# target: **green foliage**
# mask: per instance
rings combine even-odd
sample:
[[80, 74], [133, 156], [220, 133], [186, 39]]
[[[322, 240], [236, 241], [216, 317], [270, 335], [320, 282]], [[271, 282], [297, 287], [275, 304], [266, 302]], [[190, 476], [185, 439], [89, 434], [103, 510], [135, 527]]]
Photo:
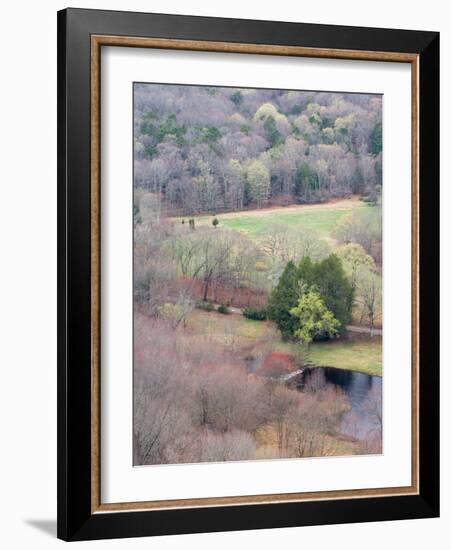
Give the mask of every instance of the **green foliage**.
[[300, 339], [302, 343], [308, 346], [315, 339], [326, 335], [330, 337], [337, 334], [340, 324], [331, 311], [327, 308], [321, 295], [315, 289], [308, 289], [299, 300], [297, 306], [290, 310], [290, 314], [297, 319], [297, 325], [294, 336]]
[[323, 260], [314, 263], [308, 256], [304, 257], [297, 268], [292, 262], [288, 263], [277, 285], [270, 295], [268, 306], [268, 317], [276, 322], [284, 338], [292, 337], [299, 327], [291, 312], [307, 289], [316, 290], [324, 302], [326, 308], [331, 311], [338, 324], [338, 330], [343, 331], [352, 318], [352, 310], [354, 294], [353, 288], [344, 271], [341, 261], [336, 255], [332, 254]]
[[191, 308], [189, 304], [175, 303], [166, 302], [159, 307], [158, 310], [159, 315], [169, 323], [173, 329], [176, 329], [181, 322], [184, 321]]
[[257, 121], [264, 121], [270, 116], [274, 118], [278, 115], [278, 112], [276, 108], [272, 103], [268, 102], [267, 102], [263, 104], [257, 109], [257, 110], [254, 116], [254, 120]]
[[264, 123], [264, 127], [268, 140], [272, 147], [279, 145], [283, 141], [280, 133], [277, 129], [276, 122], [273, 116], [271, 115], [265, 119]]
[[242, 104], [243, 100], [243, 97], [241, 91], [238, 90], [232, 94], [230, 98], [233, 103], [238, 107]]
[[357, 275], [357, 286], [359, 293], [359, 301], [362, 308], [362, 313], [369, 324], [371, 329], [373, 328], [376, 320], [381, 313], [382, 303], [382, 280], [380, 275], [373, 269], [364, 266], [359, 269]]
[[242, 124], [240, 128], [241, 132], [245, 134], [245, 135], [249, 135], [251, 129], [250, 125], [246, 124]]
[[284, 339], [292, 337], [297, 327], [296, 319], [291, 315], [290, 310], [297, 304], [300, 295], [298, 271], [294, 263], [290, 261], [287, 264], [281, 276], [277, 285], [272, 292], [268, 300], [267, 313], [269, 319], [275, 321]]
[[212, 224], [215, 228], [218, 226], [219, 222], [218, 218], [215, 217], [214, 219], [213, 217]]
[[213, 303], [209, 300], [210, 301], [202, 301], [197, 303], [196, 306], [197, 308], [202, 310], [204, 311], [211, 312], [215, 310]]
[[380, 120], [376, 122], [376, 123], [369, 137], [369, 150], [371, 154], [376, 155], [380, 154], [382, 151], [382, 142], [383, 138], [382, 131], [382, 121]]
[[304, 195], [306, 191], [318, 189], [318, 177], [316, 173], [307, 163], [303, 163], [298, 169], [296, 173], [295, 186], [295, 194], [299, 197]]
[[302, 108], [301, 105], [297, 104], [290, 109], [289, 113], [292, 115], [298, 115], [302, 112]]
[[157, 154], [157, 150], [156, 146], [152, 145], [146, 145], [144, 148], [145, 153], [147, 157], [152, 158]]
[[230, 310], [227, 305], [223, 304], [220, 304], [217, 309], [218, 312], [222, 314], [229, 314], [230, 312]]
[[341, 262], [337, 255], [331, 254], [330, 256], [318, 262], [312, 262], [308, 257], [303, 259], [298, 268], [298, 275], [301, 280], [310, 287], [316, 287], [322, 298], [324, 299], [325, 305], [333, 314], [340, 324], [340, 330], [345, 330], [345, 326], [350, 323], [352, 316], [352, 310], [354, 295], [353, 288], [346, 275]]
[[249, 308], [251, 307], [243, 309], [243, 316], [249, 319], [259, 321], [263, 321], [267, 319], [267, 312], [265, 308], [261, 309], [255, 308]]
[[[237, 208], [241, 209], [270, 200], [274, 204], [305, 203], [321, 202], [333, 197], [347, 197], [350, 193], [363, 194], [372, 202], [377, 199], [377, 186], [382, 184], [382, 150], [381, 97], [335, 93], [207, 87], [163, 86], [135, 84], [134, 186], [149, 190], [159, 188], [167, 212], [176, 211], [187, 218], [196, 214], [212, 214]], [[225, 182], [224, 168], [235, 157], [242, 165], [244, 171], [254, 161], [263, 163], [269, 172], [270, 185], [262, 202], [256, 197], [251, 185], [246, 185], [244, 175], [231, 193]], [[206, 184], [211, 192], [206, 200], [204, 190], [206, 179], [199, 176], [198, 160], [207, 163], [213, 185]]]
[[151, 157], [156, 153], [156, 145], [164, 140], [168, 136], [174, 137], [178, 146], [181, 146], [185, 144], [186, 126], [179, 126], [175, 115], [171, 114], [164, 118], [159, 117], [157, 113], [152, 111], [146, 113], [143, 117], [141, 125], [141, 132], [146, 135], [154, 139], [156, 143], [155, 145], [148, 145], [146, 148], [147, 155]]
[[354, 243], [350, 243], [348, 244], [339, 246], [335, 251], [337, 255], [342, 261], [346, 273], [349, 278], [352, 288], [355, 289], [357, 282], [357, 274], [361, 268], [366, 268], [371, 270], [375, 270], [375, 261], [365, 250], [361, 245]]
[[213, 144], [217, 142], [221, 137], [221, 132], [214, 126], [208, 126], [204, 128], [203, 127], [202, 137], [202, 141], [206, 143]]

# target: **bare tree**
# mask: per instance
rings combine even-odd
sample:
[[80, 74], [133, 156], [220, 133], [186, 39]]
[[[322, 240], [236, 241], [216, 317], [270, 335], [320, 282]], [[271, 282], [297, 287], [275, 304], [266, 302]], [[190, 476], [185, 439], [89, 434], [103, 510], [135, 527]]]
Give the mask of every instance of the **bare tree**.
[[382, 305], [382, 287], [381, 276], [373, 270], [365, 268], [360, 268], [357, 278], [358, 298], [362, 306], [363, 315], [367, 318], [370, 328], [370, 336], [374, 336], [374, 329], [375, 321], [380, 314]]
[[215, 433], [208, 430], [204, 432], [201, 441], [201, 460], [210, 462], [227, 461], [247, 460], [255, 458], [256, 450], [256, 444], [254, 438], [249, 433], [238, 430], [234, 430], [226, 433]]

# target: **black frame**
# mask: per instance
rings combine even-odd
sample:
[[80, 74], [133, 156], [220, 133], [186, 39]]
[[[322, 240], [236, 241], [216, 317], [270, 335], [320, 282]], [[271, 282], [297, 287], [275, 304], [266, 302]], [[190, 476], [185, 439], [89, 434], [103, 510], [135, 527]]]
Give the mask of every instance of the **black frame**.
[[[351, 27], [93, 10], [69, 9], [58, 12], [58, 537], [67, 540], [79, 540], [204, 532], [434, 517], [439, 515], [439, 175], [439, 33], [431, 32]], [[420, 376], [419, 399], [420, 494], [413, 496], [392, 496], [368, 498], [143, 511], [130, 511], [91, 514], [91, 338], [90, 315], [91, 302], [90, 259], [91, 254], [90, 203], [90, 38], [92, 34], [263, 44], [418, 54], [420, 63], [419, 98], [420, 113], [419, 124], [420, 304], [420, 373], [427, 371], [428, 376]]]

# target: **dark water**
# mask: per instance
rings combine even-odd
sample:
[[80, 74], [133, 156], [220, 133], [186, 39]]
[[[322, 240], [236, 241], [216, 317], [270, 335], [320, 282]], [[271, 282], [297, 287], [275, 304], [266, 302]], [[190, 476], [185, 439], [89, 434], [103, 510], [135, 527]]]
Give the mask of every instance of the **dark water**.
[[343, 416], [341, 429], [344, 433], [360, 438], [366, 437], [369, 432], [381, 427], [382, 405], [382, 377], [330, 367], [316, 367], [314, 368], [305, 368], [297, 382], [298, 388], [302, 391], [314, 391], [330, 385], [340, 389], [346, 394], [352, 409]]

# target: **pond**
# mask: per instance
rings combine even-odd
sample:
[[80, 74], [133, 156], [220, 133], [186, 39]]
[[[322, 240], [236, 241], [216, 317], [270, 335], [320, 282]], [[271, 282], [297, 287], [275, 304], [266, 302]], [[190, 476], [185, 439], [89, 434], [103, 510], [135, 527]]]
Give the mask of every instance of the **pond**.
[[296, 382], [297, 387], [302, 391], [314, 391], [330, 385], [343, 391], [349, 400], [351, 410], [343, 416], [340, 429], [343, 433], [360, 439], [365, 437], [372, 431], [381, 427], [382, 419], [382, 377], [370, 375], [363, 373], [331, 367], [308, 367], [303, 369]]

